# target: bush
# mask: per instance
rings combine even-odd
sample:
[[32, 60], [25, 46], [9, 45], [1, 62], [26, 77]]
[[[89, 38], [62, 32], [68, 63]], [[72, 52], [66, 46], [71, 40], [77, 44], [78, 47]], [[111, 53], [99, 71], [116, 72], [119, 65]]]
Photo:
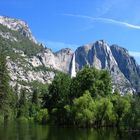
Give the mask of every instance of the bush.
[[80, 98], [75, 98], [73, 101], [73, 112], [74, 110], [76, 124], [81, 127], [87, 127], [93, 124], [93, 122], [95, 118], [95, 105], [94, 101], [91, 96], [89, 92], [90, 91], [85, 91], [83, 95], [84, 96], [78, 97]]
[[48, 110], [46, 109], [41, 109], [37, 114], [35, 117], [35, 121], [41, 124], [46, 124], [48, 122], [49, 118]]
[[28, 123], [28, 118], [27, 118], [23, 116], [21, 117], [19, 117], [18, 120], [19, 123]]

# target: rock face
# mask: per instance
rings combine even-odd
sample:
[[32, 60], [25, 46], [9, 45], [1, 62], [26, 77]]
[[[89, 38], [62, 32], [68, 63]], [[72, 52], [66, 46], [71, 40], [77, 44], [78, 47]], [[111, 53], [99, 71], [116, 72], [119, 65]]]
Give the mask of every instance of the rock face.
[[71, 49], [67, 48], [65, 49], [63, 49], [55, 53], [56, 59], [55, 58], [56, 62], [56, 67], [57, 69], [62, 71], [66, 73], [70, 73], [71, 69], [71, 65], [73, 54], [74, 53]]
[[105, 69], [109, 71], [112, 77], [112, 80], [114, 87], [119, 89], [120, 91], [125, 92], [129, 91], [131, 92], [136, 91], [140, 91], [140, 66], [138, 66], [134, 58], [130, 56], [127, 50], [116, 45], [109, 46], [105, 41], [101, 40], [97, 41], [94, 43], [88, 44], [77, 48], [75, 52], [68, 48], [63, 49], [55, 53], [50, 50], [52, 49], [44, 48], [39, 45], [32, 35], [30, 30], [25, 22], [20, 20], [0, 16], [0, 46], [4, 46], [7, 42], [9, 53], [7, 57], [7, 63], [9, 72], [11, 79], [11, 85], [14, 87], [17, 83], [21, 86], [28, 86], [32, 82], [37, 81], [44, 84], [46, 83], [50, 83], [53, 79], [55, 75], [56, 71], [60, 71], [71, 74], [72, 70], [74, 73], [82, 69], [86, 64], [92, 67], [96, 67], [98, 69]]
[[97, 41], [96, 43], [90, 44], [80, 47], [76, 50], [76, 58], [77, 68], [78, 70], [82, 68], [84, 65], [88, 64], [92, 66], [94, 66], [99, 69], [105, 69], [110, 68], [108, 69], [113, 69], [117, 64], [113, 56], [109, 46], [106, 42], [102, 41]]
[[66, 48], [59, 51], [55, 53], [53, 53], [50, 49], [46, 48], [44, 51], [38, 54], [37, 55], [37, 56], [39, 59], [42, 65], [45, 65], [43, 66], [47, 67], [58, 70], [58, 71], [62, 71], [66, 73], [69, 73], [70, 71], [71, 63], [73, 52], [71, 49]]
[[[81, 70], [83, 66], [88, 65], [93, 66], [98, 69], [105, 69], [109, 71], [111, 75], [113, 80], [113, 84], [119, 89], [124, 92], [131, 91], [132, 93], [133, 89], [133, 86], [132, 86], [130, 81], [129, 80], [125, 75], [124, 70], [123, 72], [121, 68], [120, 70], [119, 63], [122, 63], [123, 64], [122, 60], [118, 61], [120, 62], [118, 63], [116, 56], [115, 58], [114, 56], [111, 49], [107, 43], [105, 41], [101, 40], [92, 44], [88, 44], [84, 46], [80, 47], [76, 50], [76, 69], [77, 71]], [[117, 54], [117, 49], [116, 52]], [[119, 58], [119, 55], [118, 56]]]
[[[50, 83], [53, 79], [55, 75], [55, 71], [61, 71], [67, 73], [69, 73], [73, 53], [72, 50], [65, 48], [67, 49], [63, 49], [58, 52], [54, 53], [49, 49], [47, 48], [46, 47], [43, 51], [35, 55], [36, 56], [29, 57], [22, 52], [23, 51], [18, 51], [14, 49], [14, 52], [19, 55], [20, 55], [20, 59], [16, 59], [16, 61], [11, 60], [10, 56], [9, 58], [8, 56], [7, 63], [7, 64], [11, 79], [11, 85], [14, 86], [18, 83], [21, 85], [28, 85], [28, 83], [33, 83], [31, 82], [37, 81], [44, 84], [46, 83]], [[28, 86], [25, 87], [28, 89]]]
[[1, 24], [12, 30], [17, 31], [21, 34], [25, 36], [26, 37], [27, 37], [34, 42], [37, 43], [36, 39], [33, 37], [31, 31], [28, 26], [24, 21], [16, 19], [3, 16], [0, 16], [0, 24]]
[[119, 68], [124, 75], [130, 82], [132, 86], [133, 87], [138, 91], [140, 91], [140, 69], [134, 58], [130, 56], [127, 50], [116, 45], [113, 45], [110, 47], [113, 55], [117, 63]]

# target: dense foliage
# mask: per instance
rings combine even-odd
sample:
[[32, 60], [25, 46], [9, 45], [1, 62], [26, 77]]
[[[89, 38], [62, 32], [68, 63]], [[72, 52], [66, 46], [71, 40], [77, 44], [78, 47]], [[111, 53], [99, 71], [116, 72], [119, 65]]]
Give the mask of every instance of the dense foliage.
[[[54, 72], [57, 73], [54, 79], [50, 85], [42, 84], [37, 81], [34, 81], [30, 83], [20, 82], [16, 85], [14, 89], [11, 88], [9, 82], [10, 82], [10, 78], [8, 74], [7, 67], [6, 63], [8, 58], [5, 56], [9, 56], [12, 61], [20, 61], [23, 66], [27, 63], [23, 57], [20, 53], [24, 52], [29, 58], [44, 50], [43, 46], [36, 44], [23, 35], [16, 31], [11, 30], [0, 24], [0, 32], [5, 33], [10, 33], [11, 36], [17, 39], [17, 41], [10, 41], [10, 39], [7, 39], [0, 36], [0, 121], [5, 122], [9, 120], [14, 120], [27, 121], [31, 120], [42, 124], [50, 123], [60, 125], [68, 125], [82, 127], [126, 127], [132, 129], [140, 129], [140, 96], [136, 94], [135, 95], [129, 94], [121, 95], [117, 90], [113, 91], [112, 86], [110, 74], [105, 70], [98, 70], [92, 67], [91, 68], [87, 66], [77, 73], [76, 77], [71, 79], [69, 75], [59, 72]], [[41, 66], [32, 69], [35, 71], [52, 71], [52, 69]], [[31, 88], [32, 93], [27, 90], [23, 88], [19, 91], [19, 84], [26, 87], [27, 83]], [[136, 79], [136, 83], [138, 77], [130, 77]], [[15, 50], [20, 52], [16, 54]]]
[[24, 89], [20, 91], [17, 90], [18, 85], [15, 86], [13, 91], [9, 85], [9, 79], [6, 63], [6, 52], [0, 46], [0, 110], [1, 112], [0, 117], [5, 121], [9, 120], [9, 118], [17, 119], [21, 121], [33, 120], [38, 123], [44, 124], [49, 123], [60, 125], [68, 125], [82, 127], [109, 127], [107, 126], [116, 127], [125, 127], [133, 129], [137, 129], [140, 128], [140, 97], [137, 95], [128, 94], [122, 95], [116, 90], [113, 92], [111, 81], [111, 78], [108, 72], [104, 70], [98, 70], [92, 67], [91, 68], [87, 66], [77, 73], [76, 77], [71, 79], [70, 76], [64, 73], [58, 72], [55, 77], [53, 81], [50, 85], [41, 84], [36, 81], [31, 83], [30, 84], [32, 88], [32, 93]]
[[3, 49], [6, 49], [9, 56], [12, 56], [10, 57], [14, 59], [15, 57], [16, 59], [16, 53], [14, 53], [13, 48], [17, 50], [23, 51], [26, 55], [30, 57], [37, 54], [38, 53], [44, 49], [45, 48], [41, 45], [37, 44], [36, 45], [33, 41], [29, 40], [29, 38], [23, 35], [16, 31], [11, 30], [4, 26], [0, 24], [0, 32], [8, 34], [6, 33], [8, 33], [13, 37], [17, 39], [17, 41], [12, 41], [9, 39], [4, 38], [0, 36], [0, 46], [4, 45]]
[[15, 97], [13, 93], [12, 89], [9, 85], [9, 77], [6, 64], [6, 53], [7, 53], [4, 49], [3, 51], [3, 47], [0, 47], [0, 106], [1, 114], [0, 114], [2, 118], [4, 121], [5, 122], [12, 116], [13, 112], [12, 113], [12, 108], [15, 108], [15, 104], [14, 101]]

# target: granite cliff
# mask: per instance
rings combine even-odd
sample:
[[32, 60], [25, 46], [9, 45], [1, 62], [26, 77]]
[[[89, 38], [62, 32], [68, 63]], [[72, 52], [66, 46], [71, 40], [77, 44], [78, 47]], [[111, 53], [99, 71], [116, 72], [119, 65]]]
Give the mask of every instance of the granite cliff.
[[101, 40], [97, 41], [94, 43], [87, 44], [77, 48], [75, 52], [68, 48], [63, 49], [57, 52], [53, 52], [48, 48], [43, 46], [42, 44], [38, 43], [32, 34], [27, 24], [23, 21], [16, 19], [5, 17], [0, 16], [0, 47], [7, 51], [7, 63], [10, 76], [11, 80], [10, 84], [14, 87], [17, 83], [21, 87], [25, 87], [30, 89], [29, 83], [32, 83], [36, 81], [43, 84], [50, 83], [53, 79], [57, 71], [60, 71], [71, 74], [72, 71], [77, 72], [82, 69], [86, 65], [95, 67], [98, 69], [104, 69], [108, 70], [112, 77], [112, 82], [114, 87], [120, 89], [120, 91], [125, 92], [129, 91], [132, 92], [136, 91], [140, 91], [140, 68], [133, 57], [129, 55], [129, 52], [125, 49], [116, 45], [110, 45], [105, 42], [107, 41]]

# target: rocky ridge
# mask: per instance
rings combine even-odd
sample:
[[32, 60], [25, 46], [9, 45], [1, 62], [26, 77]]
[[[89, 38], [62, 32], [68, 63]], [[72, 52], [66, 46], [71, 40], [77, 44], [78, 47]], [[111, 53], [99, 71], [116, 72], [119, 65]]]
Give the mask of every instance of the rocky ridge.
[[[83, 66], [88, 65], [93, 66], [98, 69], [105, 69], [109, 71], [112, 77], [112, 81], [116, 88], [120, 89], [121, 91], [126, 92], [128, 91], [133, 92], [134, 90], [130, 80], [128, 79], [127, 78], [123, 72], [121, 66], [119, 65], [117, 60], [116, 57], [120, 57], [119, 55], [115, 57], [114, 56], [112, 52], [111, 48], [105, 41], [101, 40], [99, 41], [94, 42], [96, 43], [89, 44], [79, 47], [76, 51], [76, 63], [77, 71], [81, 69], [82, 69]], [[120, 62], [120, 63], [124, 63], [121, 59]], [[121, 49], [120, 47], [117, 48], [119, 48]], [[122, 49], [123, 50], [123, 47]]]
[[12, 30], [17, 31], [21, 34], [25, 36], [26, 37], [27, 37], [35, 43], [37, 43], [36, 38], [35, 40], [35, 36], [34, 38], [31, 32], [31, 31], [26, 23], [27, 22], [25, 22], [21, 20], [8, 17], [4, 16], [0, 16], [0, 24], [1, 24]]
[[[112, 77], [112, 80], [114, 87], [119, 89], [120, 91], [125, 92], [129, 91], [132, 92], [136, 91], [140, 91], [139, 87], [140, 83], [140, 68], [133, 57], [129, 55], [128, 51], [125, 49], [116, 45], [111, 46], [103, 40], [96, 41], [95, 43], [91, 43], [77, 48], [75, 52], [68, 48], [66, 48], [54, 53], [48, 48], [44, 48], [38, 44], [37, 45], [32, 35], [30, 30], [25, 22], [5, 17], [0, 17], [0, 23], [2, 26], [0, 29], [0, 38], [4, 44], [8, 41], [8, 44], [10, 52], [7, 58], [8, 69], [10, 74], [11, 80], [11, 85], [14, 87], [17, 83], [22, 86], [29, 88], [29, 83], [36, 81], [44, 84], [46, 83], [50, 83], [53, 79], [57, 71], [60, 71], [71, 74], [73, 55], [75, 55], [75, 69], [77, 73], [80, 70], [86, 65], [92, 66], [98, 69], [105, 69], [109, 71]], [[13, 30], [19, 35], [13, 36]], [[2, 32], [4, 27], [10, 29], [8, 30], [4, 29], [3, 35]], [[29, 44], [25, 44], [26, 41]], [[20, 38], [19, 42], [18, 36]], [[20, 47], [16, 47], [20, 45]]]

